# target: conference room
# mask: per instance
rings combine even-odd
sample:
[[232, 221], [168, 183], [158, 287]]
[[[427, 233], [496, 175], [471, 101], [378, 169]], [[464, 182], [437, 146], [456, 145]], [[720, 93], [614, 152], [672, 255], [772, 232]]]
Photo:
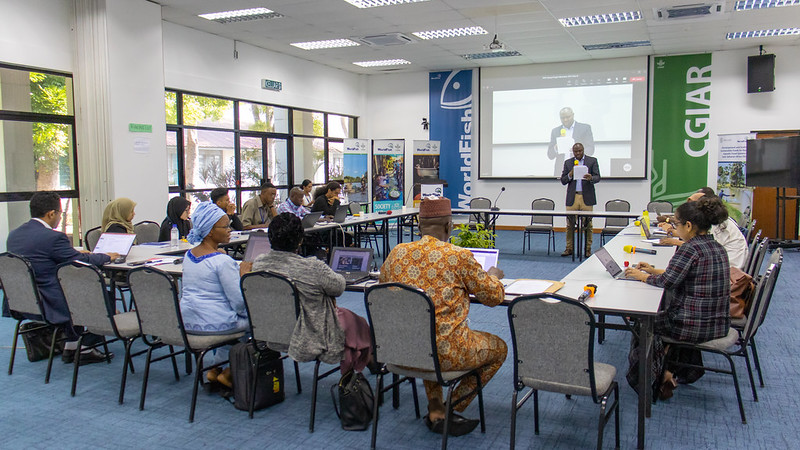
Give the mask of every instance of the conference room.
[[[489, 199], [478, 218], [489, 217], [505, 278], [565, 281], [575, 269], [598, 266], [596, 252], [617, 237], [601, 235], [607, 202], [625, 200], [632, 221], [653, 201], [670, 201], [676, 208], [701, 186], [712, 186], [740, 217], [756, 217], [763, 237], [796, 239], [796, 200], [786, 199], [786, 221], [776, 219], [775, 189], [761, 196], [738, 177], [749, 139], [799, 134], [793, 100], [800, 95], [798, 22], [800, 6], [761, 8], [737, 1], [708, 2], [706, 11], [683, 11], [670, 1], [595, 2], [436, 0], [355, 6], [344, 0], [292, 1], [64, 0], [0, 1], [0, 117], [3, 169], [0, 209], [0, 250], [6, 251], [6, 236], [30, 219], [29, 200], [36, 191], [57, 191], [63, 212], [59, 227], [76, 247], [82, 247], [86, 231], [101, 225], [108, 202], [122, 197], [136, 201], [136, 221], [163, 222], [169, 198], [184, 196], [194, 212], [215, 187], [226, 187], [238, 213], [267, 178], [277, 187], [278, 202], [308, 178], [316, 188], [336, 179], [343, 183], [342, 201], [359, 202], [363, 211], [385, 218], [415, 212], [414, 199], [422, 177], [441, 187], [455, 210], [469, 210], [471, 198]], [[307, 432], [313, 365], [300, 364], [303, 393], [295, 394], [291, 364], [285, 362], [286, 401], [256, 412], [252, 421], [219, 396], [200, 393], [194, 423], [186, 422], [192, 375], [175, 381], [168, 363], [152, 365], [146, 410], [136, 409], [143, 358], [135, 356], [124, 405], [115, 403], [125, 349], [117, 342], [109, 346], [117, 356], [111, 363], [82, 366], [76, 397], [69, 396], [72, 366], [55, 361], [49, 385], [42, 382], [46, 362], [28, 363], [20, 341], [14, 371], [0, 387], [6, 406], [1, 427], [11, 448], [54, 440], [65, 446], [219, 445], [228, 447], [285, 446], [367, 447], [370, 433], [344, 432], [326, 393], [338, 377], [321, 380], [314, 433]], [[774, 303], [757, 337], [764, 387], [756, 380], [759, 402], [753, 401], [742, 358], [735, 358], [748, 423], [741, 425], [730, 375], [709, 373], [692, 385], [680, 385], [671, 399], [653, 404], [643, 424], [641, 399], [625, 380], [631, 332], [607, 328], [603, 344], [594, 344], [595, 360], [615, 366], [620, 392], [621, 447], [671, 447], [785, 445], [798, 435], [789, 418], [797, 362], [780, 342], [790, 341], [795, 304], [790, 269], [775, 284]], [[517, 413], [516, 446], [569, 448], [595, 446], [597, 406], [587, 397], [540, 393], [540, 434], [534, 434], [532, 405]], [[450, 445], [484, 448], [510, 445], [514, 364], [507, 308], [471, 305], [470, 328], [496, 334], [509, 345], [508, 358], [484, 391], [486, 432], [451, 438]], [[558, 256], [566, 250], [567, 185], [560, 179], [580, 135], [586, 156], [596, 160], [599, 171], [592, 214], [593, 242], [587, 255], [580, 246], [586, 237], [578, 233], [572, 259]], [[399, 409], [381, 408], [378, 447], [397, 448], [438, 446], [442, 440], [415, 417], [410, 388], [401, 386]], [[554, 234], [524, 235], [535, 199], [551, 199]], [[749, 87], [750, 56], [772, 64], [772, 84]], [[386, 258], [383, 246], [419, 237], [390, 219], [376, 261]], [[597, 280], [579, 279], [577, 288], [568, 284], [558, 293], [576, 298], [587, 284], [599, 285], [599, 297], [612, 276], [595, 270]], [[201, 15], [245, 8], [268, 8], [253, 19], [204, 19]], [[336, 304], [366, 318], [363, 292], [344, 292]], [[0, 358], [9, 357], [15, 320], [0, 318]], [[619, 264], [647, 261], [648, 255], [614, 253]], [[346, 47], [318, 48], [309, 42], [349, 39]], [[625, 314], [607, 314], [605, 322], [625, 329]], [[795, 267], [796, 252], [787, 247], [782, 254], [789, 269]], [[72, 416], [89, 419], [77, 434]], [[706, 362], [727, 365], [725, 358], [703, 355]], [[638, 240], [632, 227], [618, 238]], [[610, 425], [605, 432], [605, 447], [614, 441]], [[470, 221], [469, 213], [454, 216], [456, 224]], [[40, 92], [62, 96], [48, 104]], [[477, 403], [463, 415], [478, 417]], [[658, 248], [660, 258], [672, 249]]]

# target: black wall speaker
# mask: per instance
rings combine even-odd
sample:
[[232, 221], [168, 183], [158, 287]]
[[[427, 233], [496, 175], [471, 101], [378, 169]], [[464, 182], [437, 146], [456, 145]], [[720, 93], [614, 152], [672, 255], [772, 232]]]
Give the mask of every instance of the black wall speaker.
[[774, 82], [775, 54], [763, 54], [765, 55], [748, 56], [747, 85], [747, 93], [771, 92], [775, 90]]

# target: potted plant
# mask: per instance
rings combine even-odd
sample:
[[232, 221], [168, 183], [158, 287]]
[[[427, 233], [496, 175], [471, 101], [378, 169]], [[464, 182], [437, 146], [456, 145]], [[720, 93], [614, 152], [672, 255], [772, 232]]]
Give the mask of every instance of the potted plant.
[[486, 227], [482, 224], [473, 224], [474, 230], [470, 229], [470, 225], [465, 223], [454, 226], [458, 233], [456, 236], [451, 236], [450, 241], [454, 245], [465, 248], [494, 248], [494, 244], [496, 236], [497, 235], [484, 228]]

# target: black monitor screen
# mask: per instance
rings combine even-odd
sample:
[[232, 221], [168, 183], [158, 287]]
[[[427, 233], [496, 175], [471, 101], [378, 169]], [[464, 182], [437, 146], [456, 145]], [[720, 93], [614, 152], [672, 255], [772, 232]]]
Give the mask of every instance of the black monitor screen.
[[750, 140], [747, 141], [746, 171], [746, 185], [753, 187], [800, 187], [800, 136], [775, 138]]

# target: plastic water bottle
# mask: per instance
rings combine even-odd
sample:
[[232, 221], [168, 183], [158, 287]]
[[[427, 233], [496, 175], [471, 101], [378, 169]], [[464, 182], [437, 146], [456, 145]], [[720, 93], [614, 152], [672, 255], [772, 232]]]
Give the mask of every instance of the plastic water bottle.
[[170, 232], [170, 244], [172, 248], [177, 248], [179, 244], [180, 234], [179, 236], [179, 231], [176, 224], [173, 224], [172, 228]]

